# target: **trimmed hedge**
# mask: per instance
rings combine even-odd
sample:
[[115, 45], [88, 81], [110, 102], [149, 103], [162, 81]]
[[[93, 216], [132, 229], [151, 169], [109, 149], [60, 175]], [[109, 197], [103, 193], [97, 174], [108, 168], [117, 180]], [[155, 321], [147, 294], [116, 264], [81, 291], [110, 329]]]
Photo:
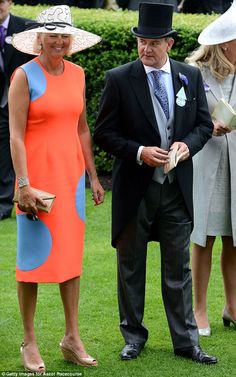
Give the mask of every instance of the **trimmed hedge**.
[[[130, 31], [131, 27], [137, 25], [138, 21], [138, 13], [133, 11], [115, 11], [99, 9], [81, 9], [72, 7], [73, 20], [74, 26], [78, 27], [102, 36], [102, 42], [99, 44], [79, 53], [73, 55], [70, 60], [84, 68], [86, 76], [86, 87], [87, 107], [88, 121], [92, 133], [98, 109], [101, 93], [104, 83], [105, 72], [110, 69], [133, 60], [137, 58], [136, 39]], [[171, 57], [177, 60], [183, 61], [188, 54], [198, 46], [197, 39], [200, 32], [203, 28], [217, 17], [216, 15], [190, 14], [182, 14], [174, 13], [173, 27], [178, 33], [173, 47], [170, 53]], [[112, 168], [112, 158], [95, 146], [94, 150], [95, 156], [95, 162], [99, 173], [109, 173]], [[39, 13], [46, 6], [19, 6], [15, 5], [12, 9], [14, 14], [28, 18], [35, 19]]]

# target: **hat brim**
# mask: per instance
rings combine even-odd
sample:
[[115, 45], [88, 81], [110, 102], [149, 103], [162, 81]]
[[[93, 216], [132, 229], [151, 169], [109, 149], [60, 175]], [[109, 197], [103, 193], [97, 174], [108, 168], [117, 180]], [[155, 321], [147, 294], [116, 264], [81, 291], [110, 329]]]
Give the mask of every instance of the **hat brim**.
[[206, 27], [200, 34], [198, 38], [199, 44], [206, 45], [215, 45], [231, 41], [236, 39], [236, 20], [235, 16], [236, 8], [236, 1], [234, 1], [230, 8], [224, 13]]
[[222, 25], [221, 22], [215, 22], [211, 24], [205, 29], [201, 32], [198, 38], [198, 43], [202, 45], [215, 45], [231, 41], [235, 39], [236, 39], [236, 31], [235, 26], [236, 28], [235, 20], [233, 25], [231, 21], [231, 23], [229, 24], [225, 24], [225, 26]]
[[139, 31], [137, 27], [132, 27], [131, 30], [132, 33], [137, 37], [152, 39], [159, 39], [167, 37], [173, 37], [177, 35], [177, 31], [176, 30], [172, 30], [166, 33], [161, 34], [155, 33], [147, 33]]
[[95, 34], [86, 31], [81, 29], [75, 28], [71, 26], [67, 26], [64, 28], [57, 27], [55, 30], [49, 30], [44, 27], [35, 28], [18, 33], [13, 35], [12, 40], [12, 45], [18, 50], [25, 53], [32, 55], [38, 55], [38, 53], [34, 51], [34, 46], [36, 38], [38, 33], [68, 34], [73, 36], [72, 45], [71, 44], [70, 54], [72, 54], [86, 49], [93, 46], [101, 41], [101, 37]]

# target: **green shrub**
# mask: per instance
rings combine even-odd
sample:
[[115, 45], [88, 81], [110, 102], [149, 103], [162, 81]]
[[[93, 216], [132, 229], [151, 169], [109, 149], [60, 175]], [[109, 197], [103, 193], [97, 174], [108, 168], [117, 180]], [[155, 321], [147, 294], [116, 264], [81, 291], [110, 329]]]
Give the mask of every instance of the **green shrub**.
[[[137, 25], [138, 21], [138, 13], [131, 11], [116, 11], [97, 9], [86, 9], [72, 8], [74, 26], [78, 27], [102, 36], [102, 42], [85, 51], [75, 54], [70, 58], [73, 62], [80, 65], [84, 68], [86, 76], [86, 87], [87, 107], [88, 121], [92, 133], [97, 113], [101, 94], [104, 83], [105, 72], [110, 69], [133, 60], [137, 58], [136, 39], [130, 31], [131, 27]], [[198, 46], [197, 38], [201, 30], [217, 16], [201, 15], [174, 14], [173, 27], [178, 33], [173, 47], [170, 53], [171, 57], [177, 60], [183, 61], [188, 54]], [[111, 157], [96, 147], [94, 151], [96, 164], [97, 168], [100, 173], [110, 173], [112, 166]], [[17, 15], [29, 18], [34, 19], [45, 6], [13, 6], [13, 13]]]

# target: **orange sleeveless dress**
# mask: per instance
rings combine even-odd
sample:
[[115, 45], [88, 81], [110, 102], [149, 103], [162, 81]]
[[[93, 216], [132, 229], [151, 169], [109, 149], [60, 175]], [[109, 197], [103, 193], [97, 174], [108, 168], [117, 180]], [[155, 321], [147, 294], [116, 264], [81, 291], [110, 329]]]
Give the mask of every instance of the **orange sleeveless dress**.
[[81, 275], [85, 220], [85, 163], [77, 131], [79, 118], [84, 106], [83, 93], [85, 82], [83, 68], [64, 60], [64, 71], [62, 75], [54, 76], [45, 71], [37, 57], [21, 67], [26, 74], [30, 93], [30, 102], [25, 137], [28, 173], [31, 186], [57, 195], [50, 213], [38, 212], [38, 221], [34, 221], [25, 214], [17, 209], [17, 262], [16, 275], [17, 281], [28, 282], [55, 282], [59, 283]]

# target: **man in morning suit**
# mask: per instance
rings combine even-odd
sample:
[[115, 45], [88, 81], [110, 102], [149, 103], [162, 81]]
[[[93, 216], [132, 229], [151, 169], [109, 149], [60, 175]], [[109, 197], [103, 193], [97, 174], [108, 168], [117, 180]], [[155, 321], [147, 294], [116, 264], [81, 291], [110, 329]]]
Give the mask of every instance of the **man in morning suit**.
[[10, 153], [9, 132], [8, 107], [7, 100], [8, 90], [10, 82], [10, 78], [14, 70], [19, 66], [25, 63], [34, 57], [32, 56], [24, 54], [16, 50], [11, 44], [11, 38], [12, 34], [22, 31], [27, 27], [26, 23], [28, 20], [10, 14], [10, 9], [12, 4], [12, 0], [0, 0], [0, 84], [1, 87], [0, 92], [0, 220], [10, 217], [13, 206], [12, 200], [13, 198], [15, 177]]
[[[212, 364], [217, 362], [216, 358], [203, 352], [199, 345], [198, 332], [192, 309], [192, 293], [191, 272], [189, 268], [189, 247], [193, 216], [192, 195], [192, 156], [200, 150], [211, 136], [213, 128], [206, 101], [201, 75], [198, 69], [170, 59], [167, 54], [174, 42], [173, 38], [176, 33], [172, 28], [173, 6], [164, 4], [141, 3], [139, 7], [139, 25], [130, 29], [137, 38], [139, 59], [135, 61], [108, 71], [95, 127], [94, 140], [102, 148], [115, 156], [113, 171], [112, 222], [112, 244], [117, 250], [118, 276], [118, 298], [120, 318], [120, 329], [125, 341], [125, 346], [120, 355], [122, 360], [130, 360], [138, 357], [148, 338], [148, 331], [143, 322], [145, 293], [146, 253], [148, 240], [159, 240], [161, 252], [161, 268], [162, 294], [175, 355], [189, 358], [199, 363]], [[169, 161], [168, 152], [174, 146], [181, 157], [176, 168], [165, 174], [163, 168]]]

